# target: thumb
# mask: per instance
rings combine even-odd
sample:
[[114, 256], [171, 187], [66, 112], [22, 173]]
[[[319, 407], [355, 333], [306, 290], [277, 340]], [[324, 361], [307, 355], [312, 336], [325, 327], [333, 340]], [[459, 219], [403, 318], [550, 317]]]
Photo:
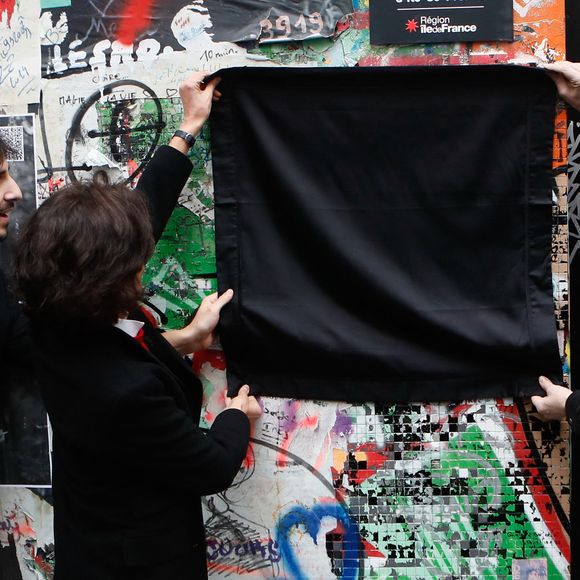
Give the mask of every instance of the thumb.
[[[554, 386], [553, 385], [553, 384], [549, 379], [544, 376], [540, 376], [538, 381], [541, 388], [547, 393], [549, 392], [550, 387]], [[533, 402], [533, 397], [532, 400]]]
[[243, 399], [247, 400], [249, 395], [250, 389], [251, 388], [247, 385], [243, 385], [239, 390], [237, 396], [242, 398]]
[[210, 92], [213, 93], [217, 86], [221, 81], [221, 77], [215, 77], [210, 80], [206, 82], [204, 78], [204, 90], [209, 89]]

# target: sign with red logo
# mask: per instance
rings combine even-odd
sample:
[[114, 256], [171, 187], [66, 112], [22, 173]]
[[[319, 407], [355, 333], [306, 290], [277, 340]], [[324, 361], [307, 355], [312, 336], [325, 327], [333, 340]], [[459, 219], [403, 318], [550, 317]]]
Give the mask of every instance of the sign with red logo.
[[512, 0], [370, 0], [370, 26], [371, 44], [403, 44], [489, 41], [494, 40], [513, 41], [513, 13]]

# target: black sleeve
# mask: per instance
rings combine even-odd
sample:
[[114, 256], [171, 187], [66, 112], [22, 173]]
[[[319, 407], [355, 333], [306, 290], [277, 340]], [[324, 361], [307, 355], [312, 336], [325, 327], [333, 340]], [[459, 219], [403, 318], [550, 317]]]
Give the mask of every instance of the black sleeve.
[[580, 434], [580, 389], [572, 393], [568, 398], [566, 402], [565, 408], [566, 412], [566, 416], [571, 426], [573, 434]]
[[176, 404], [159, 379], [153, 376], [148, 380], [143, 382], [119, 402], [114, 420], [121, 430], [123, 445], [128, 450], [127, 457], [133, 464], [131, 471], [135, 476], [137, 483], [142, 476], [160, 485], [173, 486], [203, 495], [217, 493], [228, 488], [239, 470], [246, 453], [250, 435], [249, 420], [244, 413], [236, 409], [228, 409], [218, 415], [207, 435], [203, 433], [188, 414]]
[[0, 354], [0, 360], [5, 361], [13, 361], [17, 360], [29, 364], [32, 359], [32, 343], [28, 318], [24, 315], [16, 301], [7, 288], [4, 276], [0, 272], [0, 309], [3, 309], [0, 313], [0, 331], [5, 335], [0, 338], [0, 345], [4, 345]]
[[184, 187], [191, 172], [192, 164], [187, 156], [170, 146], [160, 146], [147, 165], [137, 185], [137, 189], [143, 192], [148, 200], [155, 239], [158, 241]]

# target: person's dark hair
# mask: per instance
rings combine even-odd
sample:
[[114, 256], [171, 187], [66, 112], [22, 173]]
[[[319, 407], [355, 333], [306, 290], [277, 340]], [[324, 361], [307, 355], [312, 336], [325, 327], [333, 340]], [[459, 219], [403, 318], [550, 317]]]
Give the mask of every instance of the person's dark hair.
[[147, 202], [141, 193], [120, 185], [111, 185], [100, 179], [96, 181], [74, 184], [59, 191], [42, 204], [29, 221], [20, 240], [15, 262], [15, 276], [28, 313], [33, 320], [61, 324], [88, 321], [100, 324], [114, 324], [120, 315], [135, 308], [142, 296], [143, 290], [136, 277], [152, 253], [154, 244]]
[[0, 133], [0, 165], [7, 159], [8, 159], [16, 153], [13, 147], [3, 138]]

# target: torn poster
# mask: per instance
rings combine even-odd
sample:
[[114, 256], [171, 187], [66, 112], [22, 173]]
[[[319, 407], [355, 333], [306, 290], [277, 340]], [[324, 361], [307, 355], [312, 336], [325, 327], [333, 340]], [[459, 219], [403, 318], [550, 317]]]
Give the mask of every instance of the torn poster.
[[29, 0], [17, 2], [13, 1], [0, 2], [0, 105], [23, 106], [26, 111], [25, 105], [39, 102], [40, 78], [41, 65], [39, 43], [39, 23], [40, 5], [39, 0]]
[[[334, 35], [337, 23], [352, 11], [352, 0], [303, 0], [299, 2], [265, 2], [258, 0], [239, 0], [224, 2], [216, 0], [200, 0], [189, 3], [180, 0], [71, 0], [70, 5], [44, 9], [41, 16], [43, 73], [47, 77], [78, 73], [104, 64], [128, 62], [154, 58], [158, 55], [210, 44], [243, 42], [250, 43], [295, 40], [317, 37], [328, 37]], [[224, 50], [210, 46], [207, 50]]]
[[230, 394], [246, 382], [258, 393], [280, 397], [366, 401], [461, 400], [477, 397], [520, 396], [536, 391], [538, 375], [547, 373], [561, 381], [550, 268], [551, 232], [552, 141], [556, 95], [552, 81], [541, 71], [517, 67], [414, 67], [334, 69], [232, 69], [220, 71], [222, 99], [214, 105], [211, 118], [216, 222], [216, 247], [219, 290], [234, 288], [234, 301], [223, 310], [219, 333], [226, 356]]

